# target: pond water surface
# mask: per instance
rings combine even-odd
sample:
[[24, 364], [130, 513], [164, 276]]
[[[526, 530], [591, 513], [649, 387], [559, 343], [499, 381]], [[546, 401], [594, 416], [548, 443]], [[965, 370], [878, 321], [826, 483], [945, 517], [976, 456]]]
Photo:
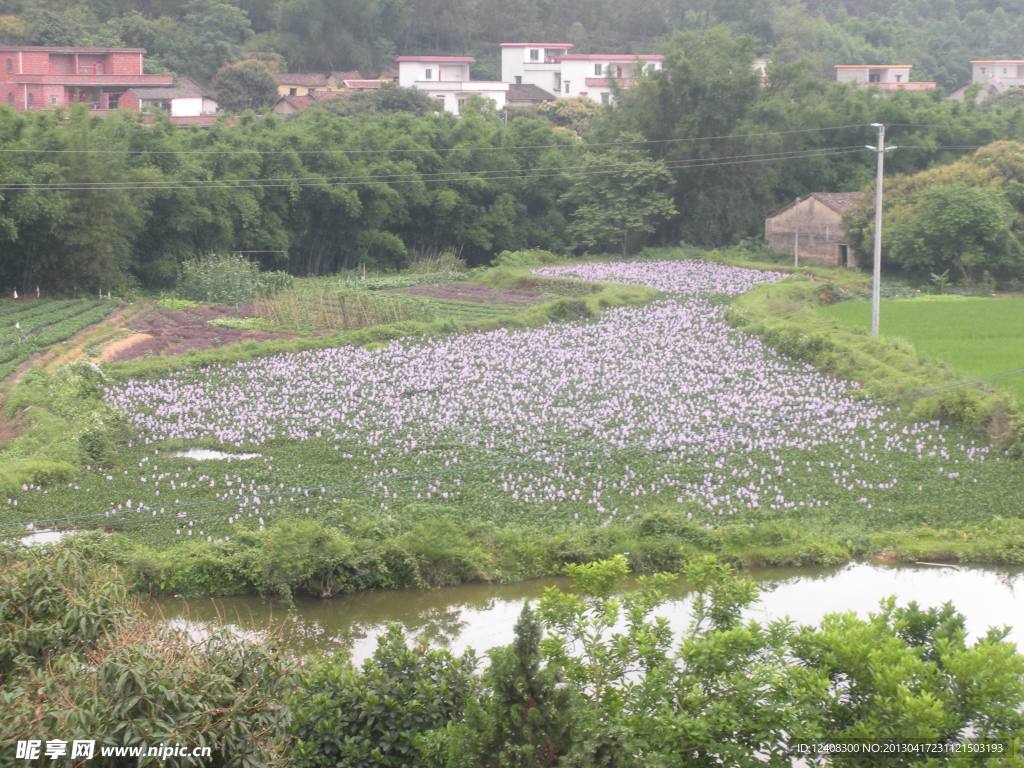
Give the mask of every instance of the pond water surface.
[[[433, 645], [448, 647], [458, 652], [471, 647], [481, 655], [491, 648], [511, 642], [514, 624], [524, 601], [538, 599], [547, 586], [569, 587], [566, 579], [544, 579], [509, 585], [473, 584], [434, 590], [372, 591], [326, 600], [297, 600], [294, 607], [257, 598], [185, 600], [172, 597], [151, 602], [152, 613], [200, 635], [212, 623], [226, 624], [243, 636], [256, 639], [274, 632], [286, 646], [299, 653], [346, 648], [357, 662], [372, 654], [377, 639], [392, 621], [402, 625], [409, 634]], [[950, 600], [965, 617], [970, 638], [976, 638], [992, 626], [1011, 626], [1010, 639], [1024, 649], [1024, 569], [995, 569], [853, 564], [837, 569], [759, 569], [749, 572], [762, 586], [761, 600], [747, 612], [747, 618], [764, 622], [787, 616], [799, 624], [816, 624], [828, 613], [853, 611], [862, 617], [877, 609], [884, 598], [893, 595], [901, 605], [915, 600], [921, 607], [937, 607]], [[686, 584], [682, 579], [657, 613], [668, 618], [677, 635], [685, 631], [691, 614]]]

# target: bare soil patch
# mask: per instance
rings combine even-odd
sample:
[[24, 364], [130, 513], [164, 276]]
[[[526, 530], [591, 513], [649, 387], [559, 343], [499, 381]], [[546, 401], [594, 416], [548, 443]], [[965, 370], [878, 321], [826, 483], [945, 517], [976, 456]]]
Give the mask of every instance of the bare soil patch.
[[149, 334], [141, 333], [132, 333], [131, 335], [117, 340], [104, 347], [97, 359], [100, 363], [112, 361], [118, 355], [128, 350], [137, 344], [144, 342], [152, 338]]
[[518, 289], [496, 288], [473, 284], [459, 283], [454, 284], [417, 286], [405, 290], [406, 294], [431, 297], [439, 299], [461, 301], [484, 304], [525, 305], [538, 303], [543, 299], [539, 292]]
[[133, 359], [147, 355], [176, 355], [191, 351], [198, 351], [251, 340], [268, 340], [285, 336], [281, 334], [221, 327], [210, 325], [209, 321], [223, 317], [238, 317], [237, 313], [228, 307], [202, 306], [179, 310], [165, 309], [153, 305], [132, 318], [128, 325], [133, 334], [112, 347], [120, 345], [117, 349], [109, 352], [104, 350], [104, 362], [118, 362]]

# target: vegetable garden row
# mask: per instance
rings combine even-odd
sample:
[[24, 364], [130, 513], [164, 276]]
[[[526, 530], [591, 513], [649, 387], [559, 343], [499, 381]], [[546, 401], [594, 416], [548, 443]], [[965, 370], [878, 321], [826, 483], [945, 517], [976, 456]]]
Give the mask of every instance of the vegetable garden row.
[[83, 328], [101, 320], [118, 306], [118, 302], [98, 299], [75, 299], [71, 300], [25, 300], [0, 304], [0, 379], [14, 372], [18, 366], [32, 355], [51, 345], [67, 339]]

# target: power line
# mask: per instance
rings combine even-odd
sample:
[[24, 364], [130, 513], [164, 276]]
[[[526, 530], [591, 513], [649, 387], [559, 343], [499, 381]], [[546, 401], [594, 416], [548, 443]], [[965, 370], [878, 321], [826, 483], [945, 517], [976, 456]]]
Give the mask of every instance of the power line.
[[141, 155], [262, 155], [394, 154], [480, 152], [555, 149], [585, 149], [597, 147], [636, 146], [641, 145], [687, 143], [706, 141], [732, 140], [833, 131], [869, 127], [869, 124], [849, 124], [845, 125], [740, 134], [728, 134], [713, 136], [589, 143], [575, 142], [558, 144], [518, 145], [487, 147], [407, 148], [367, 149], [332, 149], [310, 150], [287, 149], [279, 150], [242, 149], [179, 150], [138, 150], [0, 148], [0, 154], [70, 154]]
[[[219, 189], [344, 186], [367, 183], [425, 183], [439, 181], [459, 181], [479, 178], [484, 180], [541, 177], [552, 175], [587, 175], [603, 173], [600, 169], [575, 169], [564, 166], [544, 166], [536, 168], [512, 169], [495, 169], [479, 171], [446, 171], [311, 177], [271, 177], [240, 179], [200, 179], [192, 180], [172, 179], [148, 181], [74, 182], [29, 182], [0, 185], [0, 191], [154, 190]], [[793, 159], [823, 155], [852, 153], [864, 149], [860, 144], [766, 153], [672, 160], [665, 163], [671, 169], [745, 164], [731, 160], [746, 160], [753, 162]], [[983, 145], [944, 145], [932, 147], [918, 145], [900, 147], [906, 150], [930, 151], [979, 149]], [[609, 169], [621, 169], [633, 167], [635, 163], [619, 163], [603, 166]], [[648, 162], [646, 158], [638, 163]]]
[[[374, 183], [391, 184], [418, 184], [481, 180], [524, 179], [563, 175], [573, 177], [616, 173], [651, 161], [647, 158], [636, 162], [609, 164], [593, 170], [561, 166], [526, 169], [499, 169], [475, 172], [461, 171], [310, 178], [229, 179], [155, 182], [58, 182], [0, 186], [1, 191], [110, 191], [143, 190], [160, 191], [194, 189], [242, 189], [316, 187], [340, 187]], [[671, 169], [685, 169], [781, 161], [864, 152], [860, 145], [774, 153], [672, 161], [665, 163], [665, 167]]]

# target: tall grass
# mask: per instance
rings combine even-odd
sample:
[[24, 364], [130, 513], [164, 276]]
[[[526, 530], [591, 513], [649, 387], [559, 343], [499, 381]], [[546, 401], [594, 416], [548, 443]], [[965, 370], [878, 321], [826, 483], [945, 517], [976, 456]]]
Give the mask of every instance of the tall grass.
[[411, 251], [407, 271], [418, 274], [456, 273], [468, 271], [468, 265], [458, 252], [452, 249], [439, 250], [435, 249], [422, 249]]
[[257, 300], [254, 306], [257, 316], [272, 326], [285, 329], [317, 329], [333, 331], [351, 330], [412, 320], [427, 319], [428, 309], [419, 302], [403, 297], [393, 297], [385, 295], [373, 295], [363, 292], [339, 290], [328, 286], [315, 285], [283, 291], [273, 296]]

